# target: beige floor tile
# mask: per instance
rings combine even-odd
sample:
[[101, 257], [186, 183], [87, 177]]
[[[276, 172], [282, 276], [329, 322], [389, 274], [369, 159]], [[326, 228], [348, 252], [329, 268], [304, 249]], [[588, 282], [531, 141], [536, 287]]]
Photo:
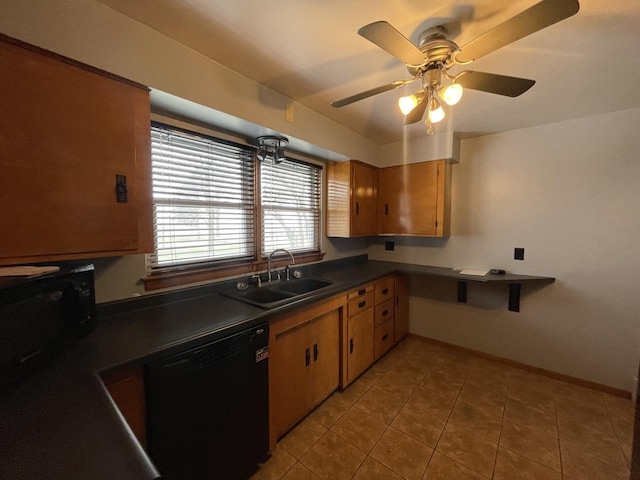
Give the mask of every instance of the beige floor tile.
[[326, 433], [327, 428], [313, 419], [312, 417], [307, 417], [284, 437], [280, 441], [279, 446], [284, 447], [295, 459], [300, 459], [316, 442], [320, 438]]
[[435, 451], [426, 470], [423, 480], [484, 480], [485, 478], [459, 463]]
[[508, 421], [504, 421], [502, 427], [500, 438], [500, 447], [511, 451], [559, 472], [561, 471], [559, 440], [551, 436], [544, 435], [537, 431], [521, 425], [514, 424]]
[[626, 462], [624, 456], [617, 438], [614, 433], [606, 433], [600, 430], [594, 429], [590, 426], [565, 417], [558, 417], [558, 423], [560, 443], [569, 443], [578, 448], [595, 454], [615, 462]]
[[414, 392], [411, 397], [405, 403], [431, 417], [434, 417], [446, 419], [450, 414], [455, 404], [456, 400], [454, 397], [443, 395], [439, 392], [431, 390], [420, 385]]
[[561, 443], [561, 450], [563, 473], [567, 479], [574, 480], [628, 480], [630, 474], [626, 463], [613, 462], [573, 446], [567, 443]]
[[280, 480], [290, 468], [296, 463], [296, 459], [285, 449], [279, 445], [278, 445], [267, 462], [261, 465], [258, 471], [252, 476], [252, 480]]
[[538, 391], [551, 393], [553, 396], [555, 380], [551, 378], [531, 371], [514, 368], [512, 371], [510, 378], [510, 383], [516, 383], [521, 384]]
[[497, 444], [499, 439], [502, 420], [502, 412], [497, 413], [493, 412], [485, 406], [457, 401], [447, 423], [452, 424], [469, 430], [480, 437], [492, 443]]
[[608, 434], [614, 434], [611, 418], [602, 403], [597, 403], [589, 404], [569, 397], [555, 398], [557, 416], [571, 419], [575, 422], [588, 426], [593, 429], [602, 431]]
[[399, 376], [394, 371], [395, 367], [390, 370], [377, 382], [372, 386], [372, 390], [381, 391], [395, 396], [404, 401], [408, 399], [419, 384], [419, 382], [414, 382]]
[[624, 419], [633, 423], [635, 415], [635, 406], [631, 399], [621, 397], [607, 394], [602, 394], [603, 403], [609, 414], [613, 417], [618, 417]]
[[365, 458], [365, 454], [329, 430], [302, 458], [300, 461], [303, 465], [321, 479], [326, 480], [346, 480], [350, 479]]
[[393, 395], [384, 392], [371, 389], [356, 402], [355, 406], [374, 417], [388, 424], [390, 424], [393, 419], [403, 406], [405, 401]]
[[352, 407], [349, 411], [342, 416], [331, 428], [332, 431], [362, 451], [368, 453], [383, 433], [387, 427], [387, 424], [376, 418], [368, 414], [356, 407]]
[[493, 480], [562, 480], [561, 473], [545, 467], [524, 457], [504, 449], [500, 448], [498, 451]]
[[399, 360], [401, 357], [400, 353], [394, 351], [388, 353], [384, 356], [378, 360], [371, 366], [369, 370], [379, 373], [385, 373], [391, 369]]
[[540, 390], [528, 383], [517, 381], [510, 381], [507, 393], [507, 397], [536, 407], [549, 412], [555, 412], [555, 405], [554, 396], [551, 391]]
[[426, 374], [421, 383], [421, 386], [435, 393], [451, 397], [456, 399], [464, 383], [464, 379], [450, 377], [446, 374], [441, 373], [432, 370]]
[[438, 417], [430, 416], [410, 404], [406, 404], [394, 419], [391, 426], [414, 438], [432, 448], [435, 448], [446, 423], [447, 417], [445, 416]]
[[403, 480], [401, 477], [382, 464], [371, 457], [369, 455], [362, 464], [354, 476], [352, 480]]
[[415, 365], [403, 358], [394, 365], [389, 371], [389, 373], [393, 374], [411, 384], [418, 384], [421, 382], [425, 375], [431, 369], [428, 365], [419, 366]]
[[612, 416], [611, 419], [614, 430], [628, 465], [630, 465], [632, 452], [634, 429], [634, 420], [629, 421], [628, 419], [616, 416]]
[[604, 408], [602, 393], [588, 388], [573, 384], [557, 380], [554, 382], [553, 391], [556, 399], [572, 400], [577, 403], [594, 408]]
[[483, 439], [474, 434], [472, 431], [449, 424], [447, 424], [440, 440], [436, 448], [436, 451], [466, 466], [475, 472], [488, 478], [492, 475], [497, 449], [497, 445]]
[[319, 477], [317, 476], [300, 463], [296, 463], [282, 478], [281, 480], [319, 480]]
[[465, 383], [458, 397], [458, 402], [465, 402], [480, 407], [489, 414], [499, 415], [503, 414], [506, 398], [505, 394], [497, 391], [487, 390], [480, 386], [473, 384]]
[[462, 381], [466, 379], [471, 367], [467, 362], [460, 363], [455, 361], [447, 361], [437, 360], [432, 366], [431, 371], [438, 373], [442, 375]]
[[389, 427], [378, 441], [369, 455], [393, 471], [408, 480], [420, 480], [426, 468], [433, 451], [433, 450], [415, 439], [399, 431], [392, 427]]
[[516, 424], [522, 425], [550, 436], [557, 438], [558, 436], [556, 420], [556, 416], [553, 412], [548, 412], [512, 399], [508, 398], [505, 407], [504, 419]]
[[316, 421], [329, 429], [352, 405], [349, 399], [333, 394], [313, 411], [309, 416]]

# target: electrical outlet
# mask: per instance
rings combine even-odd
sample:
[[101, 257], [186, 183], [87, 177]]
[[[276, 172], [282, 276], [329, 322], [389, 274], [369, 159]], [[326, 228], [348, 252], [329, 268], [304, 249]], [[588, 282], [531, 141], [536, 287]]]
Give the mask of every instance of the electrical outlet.
[[522, 248], [516, 247], [514, 250], [514, 259], [517, 260], [524, 260], [524, 248]]

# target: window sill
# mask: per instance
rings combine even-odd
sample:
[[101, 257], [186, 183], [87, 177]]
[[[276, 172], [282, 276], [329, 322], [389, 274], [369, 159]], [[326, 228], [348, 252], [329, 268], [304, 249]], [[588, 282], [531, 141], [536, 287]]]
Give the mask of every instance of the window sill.
[[[266, 270], [267, 266], [267, 259], [258, 261], [246, 262], [222, 266], [197, 269], [192, 269], [176, 272], [161, 273], [150, 275], [142, 279], [146, 291], [150, 291], [183, 285], [245, 274], [250, 274]], [[323, 259], [325, 253], [321, 252], [310, 252], [295, 255], [295, 264], [298, 265], [319, 261]], [[288, 264], [290, 259], [286, 256], [277, 258], [272, 260], [272, 268], [284, 266]]]

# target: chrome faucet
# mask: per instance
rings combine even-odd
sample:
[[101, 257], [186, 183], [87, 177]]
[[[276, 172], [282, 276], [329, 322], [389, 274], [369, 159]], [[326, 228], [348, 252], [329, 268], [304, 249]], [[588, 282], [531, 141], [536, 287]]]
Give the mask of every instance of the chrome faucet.
[[[291, 265], [295, 264], [295, 259], [293, 254], [287, 250], [285, 249], [277, 249], [273, 251], [268, 255], [268, 282], [271, 282], [272, 280], [271, 263], [271, 259], [274, 254], [278, 252], [282, 252], [287, 254], [290, 256], [291, 260]], [[285, 279], [289, 280], [289, 268], [288, 270], [289, 265], [288, 264], [286, 270], [287, 274], [287, 278]]]

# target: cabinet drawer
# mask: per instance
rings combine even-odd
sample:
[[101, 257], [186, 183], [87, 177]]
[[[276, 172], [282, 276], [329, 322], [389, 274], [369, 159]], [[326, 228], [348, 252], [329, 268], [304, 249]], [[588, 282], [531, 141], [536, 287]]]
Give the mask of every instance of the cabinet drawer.
[[372, 289], [361, 296], [358, 296], [352, 300], [349, 301], [347, 310], [348, 312], [348, 316], [351, 317], [357, 314], [374, 306], [374, 293]]
[[388, 321], [390, 319], [394, 317], [394, 305], [393, 298], [380, 304], [375, 307], [375, 326], [377, 327]]
[[374, 354], [376, 360], [386, 353], [391, 348], [394, 343], [394, 320], [390, 319], [381, 325], [375, 328], [374, 347]]
[[394, 297], [394, 285], [395, 287], [394, 277], [390, 277], [379, 281], [375, 284], [375, 304], [377, 305]]
[[369, 293], [374, 291], [374, 287], [373, 283], [368, 285], [362, 286], [362, 287], [356, 290], [349, 292], [347, 296], [347, 300], [349, 301], [353, 300], [357, 298], [363, 298]]

